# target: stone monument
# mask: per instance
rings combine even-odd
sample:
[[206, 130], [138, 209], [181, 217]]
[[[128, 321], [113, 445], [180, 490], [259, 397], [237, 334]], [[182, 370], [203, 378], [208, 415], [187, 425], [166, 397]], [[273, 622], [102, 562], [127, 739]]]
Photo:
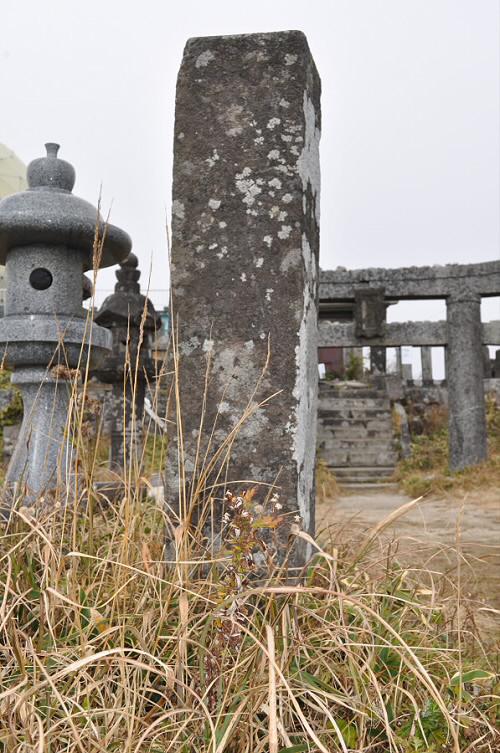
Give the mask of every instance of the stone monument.
[[59, 486], [63, 488], [71, 473], [69, 423], [72, 370], [84, 368], [90, 350], [95, 357], [111, 348], [111, 337], [106, 330], [86, 320], [82, 305], [84, 291], [89, 285], [82, 279], [83, 272], [93, 268], [96, 236], [101, 239], [100, 267], [116, 264], [128, 254], [131, 244], [128, 234], [110, 224], [105, 227], [94, 206], [72, 194], [76, 173], [70, 164], [57, 157], [59, 145], [48, 143], [46, 157], [34, 160], [28, 167], [28, 190], [8, 197], [0, 202], [0, 264], [5, 264], [7, 283], [5, 317], [0, 320], [0, 343], [4, 346], [7, 364], [14, 369], [12, 381], [22, 390], [24, 417], [16, 447], [7, 472], [7, 485], [15, 484], [26, 502], [33, 502], [41, 493]]
[[110, 403], [111, 437], [111, 453], [110, 460], [112, 469], [119, 470], [129, 465], [127, 460], [132, 458], [142, 439], [142, 427], [147, 381], [155, 375], [155, 368], [152, 356], [152, 347], [154, 336], [161, 326], [161, 320], [150, 300], [140, 293], [138, 260], [134, 253], [130, 253], [116, 273], [117, 281], [114, 293], [106, 298], [95, 317], [96, 323], [111, 330], [113, 342], [112, 352], [93, 373], [101, 381], [112, 385], [112, 395]]
[[[196, 486], [202, 497], [222, 498], [224, 489], [244, 488], [254, 483], [261, 484], [258, 495], [263, 500], [271, 487], [279, 493], [287, 521], [300, 514], [305, 530], [314, 531], [314, 486], [317, 398], [317, 300], [319, 233], [319, 196], [320, 80], [304, 34], [296, 31], [191, 39], [187, 42], [177, 84], [174, 147], [172, 278], [171, 310], [173, 339], [178, 358], [179, 405], [169, 418], [183, 418], [170, 438], [170, 456], [167, 467], [166, 502], [184, 518], [188, 515], [189, 495]], [[220, 531], [219, 510], [212, 525]], [[186, 482], [179, 475], [178, 452]], [[245, 413], [250, 414], [240, 427], [238, 423]]]

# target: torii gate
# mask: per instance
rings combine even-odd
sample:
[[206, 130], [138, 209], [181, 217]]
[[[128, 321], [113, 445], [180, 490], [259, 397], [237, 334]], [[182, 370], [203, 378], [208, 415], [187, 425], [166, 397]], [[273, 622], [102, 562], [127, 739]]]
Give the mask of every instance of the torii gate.
[[[450, 468], [455, 471], [484, 461], [487, 456], [487, 438], [485, 404], [483, 382], [483, 345], [500, 345], [500, 322], [481, 323], [481, 297], [500, 296], [500, 260], [476, 264], [397, 268], [393, 269], [377, 268], [354, 270], [339, 269], [321, 272], [320, 285], [320, 302], [354, 302], [355, 323], [337, 323], [325, 320], [319, 322], [319, 347], [337, 346], [341, 347], [446, 346], [449, 416], [449, 448]], [[385, 320], [387, 302], [419, 299], [446, 299], [447, 319], [443, 322], [412, 322], [388, 324]]]

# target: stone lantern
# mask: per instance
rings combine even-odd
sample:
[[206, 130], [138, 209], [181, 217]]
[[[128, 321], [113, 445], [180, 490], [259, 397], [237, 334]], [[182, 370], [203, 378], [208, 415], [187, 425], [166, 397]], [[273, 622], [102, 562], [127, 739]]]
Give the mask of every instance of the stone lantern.
[[[28, 190], [8, 197], [0, 202], [0, 263], [6, 266], [6, 295], [5, 316], [0, 322], [0, 345], [4, 346], [6, 364], [15, 370], [11, 381], [21, 389], [24, 407], [24, 417], [17, 444], [7, 472], [7, 482], [23, 489], [26, 501], [31, 502], [40, 494], [70, 480], [71, 438], [69, 431], [71, 380], [75, 370], [84, 368], [90, 352], [93, 359], [111, 349], [111, 338], [106, 330], [88, 321], [82, 303], [84, 296], [88, 297], [90, 281], [82, 274], [96, 263], [103, 268], [120, 262], [130, 252], [131, 240], [125, 232], [109, 224], [105, 226], [95, 207], [72, 194], [76, 171], [69, 163], [58, 158], [59, 145], [50, 143], [46, 145], [47, 156], [33, 161], [28, 167]], [[94, 253], [96, 245], [103, 251], [100, 255]]]
[[111, 434], [111, 467], [115, 470], [123, 469], [127, 457], [134, 457], [134, 452], [142, 438], [142, 426], [147, 380], [155, 375], [155, 367], [152, 353], [154, 336], [161, 326], [161, 319], [150, 300], [140, 293], [138, 258], [131, 252], [116, 273], [117, 281], [114, 293], [106, 298], [95, 317], [97, 323], [111, 330], [113, 341], [112, 353], [99, 368], [93, 370], [93, 374], [102, 382], [113, 385], [110, 408]]

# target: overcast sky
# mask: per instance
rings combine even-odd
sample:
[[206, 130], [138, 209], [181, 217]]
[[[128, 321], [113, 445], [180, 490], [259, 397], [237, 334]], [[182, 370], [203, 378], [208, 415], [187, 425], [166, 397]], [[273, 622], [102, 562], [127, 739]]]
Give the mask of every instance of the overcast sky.
[[[76, 193], [96, 203], [101, 182], [105, 208], [112, 202], [112, 221], [130, 232], [145, 276], [152, 258], [152, 290], [167, 291], [168, 281], [165, 222], [170, 202], [175, 83], [185, 41], [190, 36], [300, 29], [305, 32], [322, 79], [323, 89], [321, 267], [393, 266], [480, 261], [500, 258], [500, 122], [499, 3], [495, 0], [255, 0], [250, 2], [187, 0], [175, 3], [164, 0], [0, 0], [0, 72], [1, 100], [0, 139], [26, 161], [42, 154], [44, 141], [58, 141], [62, 146], [60, 155], [74, 164], [77, 172]], [[427, 304], [411, 308], [411, 318], [437, 318], [443, 307]], [[408, 318], [408, 303], [391, 308], [391, 318]], [[500, 318], [497, 300], [486, 307], [487, 318]], [[103, 273], [102, 289], [113, 287], [114, 273]], [[165, 304], [167, 293], [151, 293], [155, 304]]]

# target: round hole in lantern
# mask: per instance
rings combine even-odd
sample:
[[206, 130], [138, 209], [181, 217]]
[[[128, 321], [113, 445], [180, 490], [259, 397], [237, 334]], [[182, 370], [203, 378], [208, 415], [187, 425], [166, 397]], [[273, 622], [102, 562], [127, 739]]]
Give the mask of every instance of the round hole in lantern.
[[53, 277], [51, 273], [48, 269], [44, 268], [35, 268], [31, 273], [29, 279], [30, 285], [35, 289], [40, 291], [48, 289], [52, 285]]

